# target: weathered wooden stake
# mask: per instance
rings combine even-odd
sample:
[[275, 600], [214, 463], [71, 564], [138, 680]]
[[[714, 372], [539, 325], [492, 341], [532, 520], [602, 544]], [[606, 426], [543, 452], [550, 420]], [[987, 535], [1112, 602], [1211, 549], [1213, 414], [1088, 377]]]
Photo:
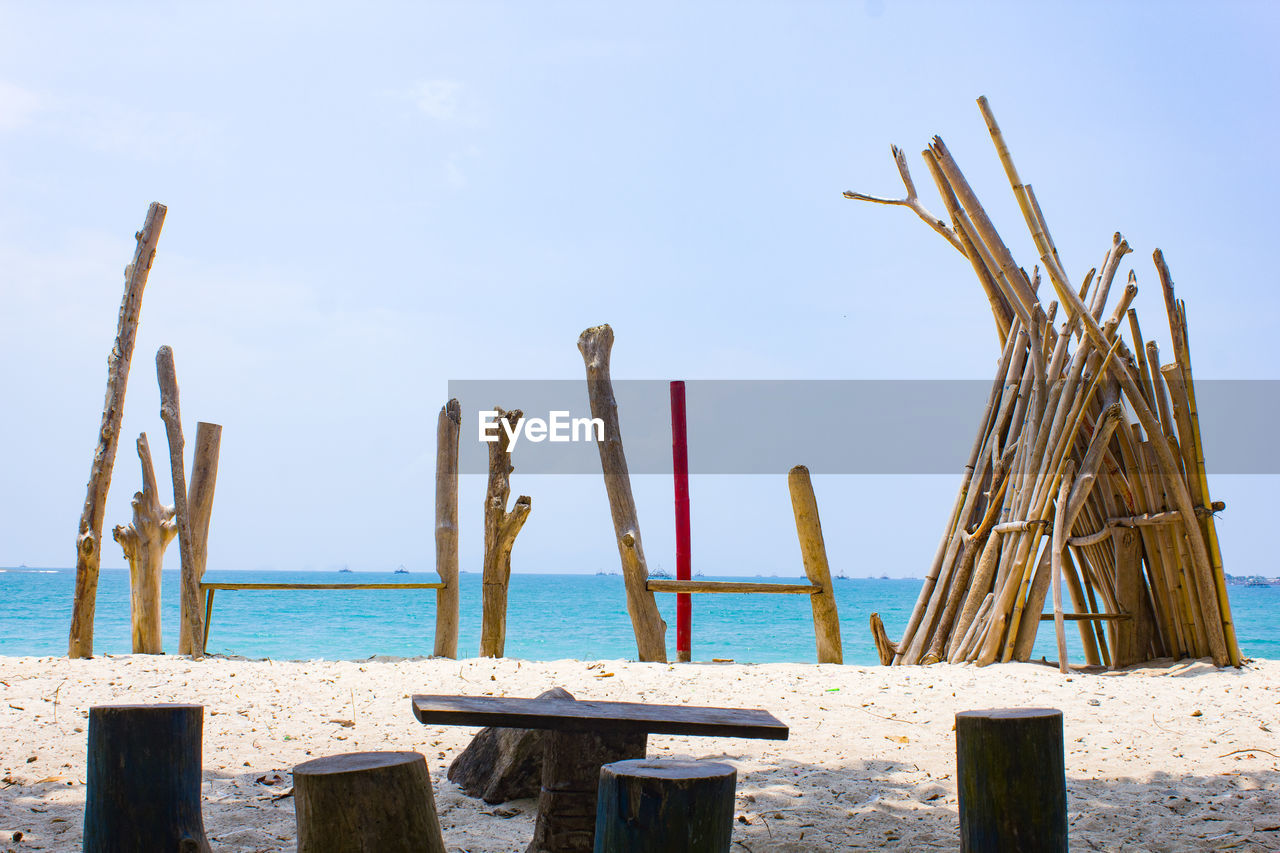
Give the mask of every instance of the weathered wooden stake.
[[505, 411], [495, 406], [498, 416], [497, 440], [489, 444], [489, 475], [485, 506], [484, 537], [484, 559], [482, 581], [482, 617], [480, 654], [484, 657], [502, 657], [504, 653], [508, 586], [511, 570], [511, 553], [515, 539], [525, 523], [531, 509], [531, 497], [521, 494], [509, 512], [506, 507], [510, 493], [509, 477], [513, 470], [509, 448], [509, 435], [514, 432], [523, 417], [522, 410]]
[[[198, 422], [193, 464], [187, 502], [192, 542], [192, 554], [197, 584], [202, 581], [206, 569], [208, 536], [216, 483], [220, 450], [221, 426], [217, 424]], [[186, 624], [186, 610], [180, 610], [179, 654], [191, 654], [189, 640], [192, 631]], [[205, 652], [205, 632], [202, 625], [199, 636], [201, 641], [200, 652]]]
[[584, 359], [592, 417], [604, 422], [604, 440], [597, 443], [622, 566], [627, 597], [627, 607], [636, 637], [638, 656], [641, 661], [666, 662], [665, 636], [666, 624], [659, 612], [653, 594], [647, 587], [648, 573], [620, 430], [618, 414], [610, 376], [610, 356], [614, 338], [612, 329], [606, 324], [584, 330], [578, 339], [578, 348]]
[[106, 398], [77, 538], [76, 578], [67, 656], [74, 658], [92, 658], [97, 584], [101, 558], [101, 537], [108, 492], [117, 449], [128, 377], [135, 341], [141, 303], [167, 209], [164, 204], [152, 202], [141, 230], [135, 234], [136, 247], [132, 262], [125, 269], [125, 291], [119, 314], [117, 335], [109, 357]]
[[83, 850], [87, 853], [152, 850], [179, 853], [207, 853], [211, 850], [203, 828], [201, 809], [202, 731], [203, 705], [105, 705], [90, 707], [89, 720]]
[[142, 465], [143, 489], [132, 498], [133, 520], [130, 524], [115, 526], [112, 536], [122, 547], [130, 568], [132, 652], [143, 654], [163, 654], [161, 623], [161, 576], [164, 550], [177, 532], [173, 507], [161, 504], [149, 445], [145, 432], [137, 438], [137, 451]]
[[706, 761], [640, 759], [621, 761], [601, 767], [596, 817], [595, 853], [729, 853], [731, 842], [737, 771], [728, 764]]
[[1065, 853], [1068, 849], [1067, 807], [1062, 713], [1053, 709], [996, 709], [958, 712], [955, 719], [961, 848], [962, 853]]
[[446, 853], [424, 755], [416, 752], [363, 752], [319, 758], [297, 765], [293, 771], [298, 853]]
[[461, 409], [459, 401], [455, 398], [442, 407], [438, 417], [435, 498], [435, 526], [436, 570], [444, 586], [436, 593], [436, 626], [434, 656], [457, 658], [460, 604], [458, 542], [458, 461]]
[[808, 468], [800, 464], [789, 471], [788, 482], [805, 571], [810, 582], [821, 590], [810, 595], [819, 663], [842, 663], [842, 645], [837, 608], [816, 501]]
[[607, 733], [560, 731], [547, 731], [544, 738], [544, 750], [537, 818], [533, 838], [524, 853], [590, 853], [594, 848], [600, 768], [603, 764], [645, 757], [648, 736], [643, 732], [613, 732]]
[[198, 659], [203, 656], [203, 618], [197, 566], [193, 551], [183, 454], [184, 448], [178, 390], [172, 350], [168, 345], [159, 348], [156, 359], [161, 399], [161, 417], [165, 424], [168, 439], [181, 563], [181, 613], [185, 618], [186, 630], [185, 643], [192, 656]]

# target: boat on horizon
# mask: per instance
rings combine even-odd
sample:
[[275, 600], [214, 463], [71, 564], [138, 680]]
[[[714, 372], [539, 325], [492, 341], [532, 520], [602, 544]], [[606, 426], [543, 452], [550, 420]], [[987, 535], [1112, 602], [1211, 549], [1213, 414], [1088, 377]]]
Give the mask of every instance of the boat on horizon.
[[338, 570], [340, 574], [341, 573], [352, 573], [352, 570], [348, 567], [342, 567], [344, 568]]
[[404, 565], [400, 565], [394, 572], [396, 574], [408, 574], [409, 572]]

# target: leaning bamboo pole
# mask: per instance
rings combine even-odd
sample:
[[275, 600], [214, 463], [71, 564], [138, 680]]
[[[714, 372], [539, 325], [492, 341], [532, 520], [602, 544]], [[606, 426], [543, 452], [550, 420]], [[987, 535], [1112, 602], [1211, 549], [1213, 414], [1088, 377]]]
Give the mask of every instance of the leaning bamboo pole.
[[[908, 207], [966, 257], [988, 300], [1001, 349], [1000, 366], [939, 545], [901, 639], [894, 644], [873, 619], [873, 635], [883, 663], [905, 664], [941, 661], [986, 663], [1029, 659], [1051, 587], [1060, 666], [1067, 667], [1063, 623], [1078, 620], [1087, 663], [1122, 664], [1163, 654], [1210, 655], [1219, 666], [1240, 662], [1204, 465], [1183, 303], [1173, 296], [1171, 276], [1159, 251], [1154, 256], [1164, 295], [1175, 359], [1161, 366], [1156, 342], [1144, 340], [1133, 303], [1139, 291], [1132, 269], [1117, 294], [1112, 287], [1131, 248], [1117, 231], [1102, 263], [1072, 285], [1032, 187], [1022, 179], [988, 101], [981, 97], [978, 106], [1039, 258], [1030, 275], [1019, 265], [943, 140], [935, 136], [922, 155], [951, 222], [932, 215], [922, 204], [900, 148], [892, 152], [907, 195], [899, 200], [846, 191], [846, 198]], [[1039, 297], [1042, 271], [1056, 299], [1045, 306]], [[1064, 585], [1076, 613], [1062, 611]]]
[[135, 234], [136, 246], [132, 262], [125, 268], [125, 290], [119, 313], [116, 338], [109, 357], [106, 397], [77, 537], [76, 577], [67, 656], [74, 658], [92, 658], [97, 585], [101, 559], [102, 530], [109, 487], [117, 449], [128, 377], [136, 336], [142, 299], [167, 209], [165, 205], [153, 201], [149, 208], [141, 230]]

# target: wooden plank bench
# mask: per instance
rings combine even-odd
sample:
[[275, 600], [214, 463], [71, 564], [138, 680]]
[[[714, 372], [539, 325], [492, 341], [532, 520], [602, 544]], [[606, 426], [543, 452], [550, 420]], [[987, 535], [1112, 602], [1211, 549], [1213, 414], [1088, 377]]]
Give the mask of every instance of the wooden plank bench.
[[200, 588], [205, 600], [205, 613], [203, 643], [206, 650], [209, 636], [215, 590], [246, 590], [255, 591], [274, 590], [371, 590], [442, 589], [445, 585], [440, 582], [402, 583], [254, 583], [220, 582], [214, 583], [200, 582]]
[[765, 710], [544, 698], [488, 697], [448, 695], [414, 695], [411, 700], [414, 716], [424, 724], [540, 729], [552, 732], [544, 746], [542, 787], [534, 839], [526, 853], [589, 853], [593, 850], [597, 788], [600, 772], [599, 750], [593, 749], [593, 736], [629, 737], [637, 758], [644, 758], [648, 734], [731, 737], [787, 740], [790, 728]]

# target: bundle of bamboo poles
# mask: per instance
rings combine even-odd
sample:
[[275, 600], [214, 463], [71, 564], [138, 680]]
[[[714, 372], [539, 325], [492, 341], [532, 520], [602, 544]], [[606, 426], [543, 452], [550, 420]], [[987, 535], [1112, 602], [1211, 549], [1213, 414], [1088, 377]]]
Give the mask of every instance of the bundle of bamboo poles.
[[[1003, 353], [947, 526], [902, 639], [892, 644], [874, 614], [871, 626], [884, 664], [1028, 660], [1042, 619], [1054, 619], [1060, 668], [1067, 671], [1065, 621], [1077, 623], [1087, 664], [1118, 667], [1160, 657], [1211, 656], [1217, 665], [1239, 665], [1241, 659], [1231, 618], [1213, 513], [1224, 506], [1210, 502], [1193, 380], [1185, 311], [1160, 250], [1153, 253], [1170, 328], [1173, 361], [1162, 364], [1155, 341], [1144, 341], [1132, 303], [1138, 291], [1134, 272], [1108, 308], [1113, 283], [1129, 247], [1117, 232], [1101, 266], [1071, 283], [1031, 186], [1022, 182], [986, 98], [977, 101], [1040, 258], [1030, 275], [1018, 265], [940, 137], [922, 154], [951, 220], [949, 224], [922, 206], [901, 149], [892, 149], [907, 195], [895, 200], [846, 191], [846, 198], [909, 207], [969, 260], [990, 304]], [[1041, 304], [1041, 268], [1058, 299]], [[1062, 586], [1066, 586], [1072, 610], [1064, 611]], [[1052, 589], [1052, 617], [1042, 615]]]

